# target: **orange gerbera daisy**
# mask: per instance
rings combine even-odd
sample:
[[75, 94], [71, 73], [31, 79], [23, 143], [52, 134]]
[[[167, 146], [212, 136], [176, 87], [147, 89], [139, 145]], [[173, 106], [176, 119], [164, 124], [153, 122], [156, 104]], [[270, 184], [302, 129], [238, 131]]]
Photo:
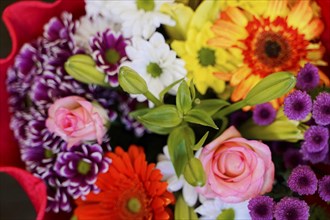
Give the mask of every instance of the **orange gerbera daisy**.
[[[308, 62], [318, 65], [327, 65], [322, 59], [325, 50], [319, 41], [319, 38], [324, 28], [324, 26], [318, 15], [317, 10], [313, 10], [316, 4], [307, 0], [297, 1], [293, 4], [285, 0], [274, 0], [268, 2], [262, 12], [255, 13], [251, 10], [247, 11], [237, 7], [228, 7], [215, 22], [212, 29], [216, 36], [208, 42], [210, 45], [228, 49], [228, 51], [235, 51], [240, 55], [236, 58], [242, 60], [236, 70], [231, 73], [230, 85], [235, 87], [231, 97], [232, 101], [236, 102], [244, 98], [251, 88], [267, 75], [280, 71], [289, 71], [296, 74], [303, 65]], [[320, 71], [322, 83], [329, 85], [329, 79]], [[220, 78], [226, 78], [229, 73], [214, 73]], [[272, 101], [275, 108], [281, 104], [281, 99]]]
[[116, 147], [115, 152], [111, 152], [106, 155], [113, 161], [107, 173], [99, 175], [96, 185], [100, 188], [100, 193], [96, 194], [90, 193], [85, 200], [76, 200], [77, 206], [74, 213], [78, 220], [85, 219], [99, 219], [97, 220], [121, 219], [125, 220], [134, 219], [170, 219], [172, 215], [170, 210], [167, 206], [174, 203], [175, 198], [173, 194], [167, 191], [167, 182], [161, 182], [162, 175], [158, 169], [155, 169], [155, 164], [147, 164], [143, 148], [132, 145], [126, 154], [120, 147]]

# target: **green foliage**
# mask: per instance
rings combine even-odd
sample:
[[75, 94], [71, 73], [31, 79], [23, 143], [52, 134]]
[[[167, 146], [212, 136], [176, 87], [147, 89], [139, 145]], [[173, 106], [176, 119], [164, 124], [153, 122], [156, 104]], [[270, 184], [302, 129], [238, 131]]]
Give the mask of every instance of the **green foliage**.
[[184, 200], [182, 196], [183, 195], [179, 195], [175, 205], [174, 219], [183, 220], [198, 220], [197, 214], [195, 213], [193, 208], [189, 207]]
[[101, 72], [96, 69], [96, 65], [94, 61], [90, 56], [81, 54], [77, 54], [72, 56], [65, 62], [64, 67], [67, 73], [71, 76], [76, 80], [83, 83], [90, 84], [94, 84], [106, 87], [109, 87], [109, 84], [105, 82], [105, 74]]
[[235, 218], [235, 211], [231, 208], [227, 209], [223, 209], [221, 213], [217, 216], [216, 220], [234, 220]]
[[211, 127], [215, 129], [219, 129], [218, 128], [211, 117], [208, 113], [202, 110], [198, 109], [192, 109], [185, 115], [184, 116], [184, 121], [188, 122], [202, 125]]
[[190, 185], [195, 186], [201, 186], [205, 185], [206, 179], [206, 177], [202, 164], [199, 159], [192, 157], [186, 165], [184, 171], [184, 175], [185, 179]]
[[227, 101], [219, 99], [211, 99], [201, 100], [197, 99], [199, 100], [195, 100], [195, 103], [197, 103], [194, 107], [194, 109], [197, 109], [202, 110], [209, 114], [211, 116], [217, 112], [222, 108], [231, 104], [227, 102]]
[[199, 150], [204, 144], [208, 136], [209, 132], [206, 132], [197, 144], [196, 143], [193, 149], [194, 150]]
[[148, 90], [147, 85], [144, 79], [134, 70], [126, 66], [124, 66], [120, 68], [118, 76], [118, 80], [120, 85], [125, 92], [132, 94], [145, 94]]
[[180, 113], [185, 114], [192, 108], [192, 100], [189, 87], [185, 81], [183, 81], [179, 86], [176, 98], [176, 104], [177, 108]]

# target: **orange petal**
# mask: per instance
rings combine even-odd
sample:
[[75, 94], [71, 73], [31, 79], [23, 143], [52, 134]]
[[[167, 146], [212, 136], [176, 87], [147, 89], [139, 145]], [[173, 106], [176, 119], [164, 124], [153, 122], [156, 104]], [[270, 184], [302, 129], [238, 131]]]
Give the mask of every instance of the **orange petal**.
[[235, 40], [245, 39], [248, 35], [248, 34], [244, 27], [228, 21], [218, 20], [211, 29], [217, 36]]
[[302, 30], [303, 35], [304, 33], [305, 35], [305, 39], [310, 40], [320, 36], [324, 29], [324, 25], [322, 21], [318, 18], [314, 19]]
[[231, 20], [236, 24], [242, 27], [245, 27], [247, 25], [248, 21], [248, 20], [244, 14], [243, 14], [241, 10], [236, 7], [231, 7], [226, 10], [226, 13]]
[[313, 16], [313, 11], [309, 4], [309, 0], [302, 0], [304, 1], [299, 1], [291, 10], [291, 11], [288, 16], [287, 20], [288, 24], [292, 26], [301, 30], [310, 22]]
[[322, 84], [328, 87], [330, 86], [330, 81], [326, 74], [324, 73], [320, 70], [319, 71], [320, 78], [321, 84]]
[[279, 16], [282, 17], [286, 16], [288, 12], [287, 1], [288, 0], [271, 0], [273, 1], [269, 1], [268, 7], [265, 13], [265, 16], [270, 18], [271, 21], [275, 19], [275, 18]]
[[251, 71], [247, 66], [244, 66], [240, 68], [234, 72], [230, 81], [230, 85], [233, 86], [233, 87], [238, 85], [239, 83], [250, 75]]
[[234, 102], [236, 102], [246, 97], [247, 93], [260, 81], [260, 77], [256, 75], [250, 75], [246, 80], [241, 82], [234, 90], [232, 94], [231, 99]]
[[231, 73], [223, 72], [214, 72], [213, 75], [218, 78], [224, 81], [229, 81], [231, 79], [232, 75]]

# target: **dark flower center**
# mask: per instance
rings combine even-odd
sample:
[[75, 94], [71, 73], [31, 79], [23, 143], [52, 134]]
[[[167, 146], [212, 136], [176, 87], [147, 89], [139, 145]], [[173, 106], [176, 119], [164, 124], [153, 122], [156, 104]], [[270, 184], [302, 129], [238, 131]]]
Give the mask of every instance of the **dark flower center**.
[[330, 105], [326, 105], [322, 106], [322, 113], [328, 115], [330, 115]]
[[268, 110], [264, 109], [262, 109], [259, 114], [261, 118], [266, 119], [268, 119], [270, 116], [270, 112]]
[[286, 210], [286, 212], [285, 216], [287, 220], [293, 220], [298, 219], [299, 216], [297, 210], [293, 208], [289, 208], [291, 209]]
[[268, 215], [268, 207], [264, 204], [260, 204], [256, 206], [255, 210], [256, 214], [260, 215], [258, 216], [260, 217], [264, 217]]
[[77, 169], [80, 174], [85, 175], [89, 172], [91, 168], [91, 164], [83, 160], [81, 160], [78, 162]]
[[314, 143], [319, 144], [321, 143], [323, 139], [322, 136], [318, 135], [314, 135], [316, 136], [312, 136], [314, 137], [312, 138]]
[[304, 108], [304, 106], [302, 102], [298, 101], [297, 101], [293, 103], [293, 109], [296, 111], [302, 111]]
[[312, 81], [313, 79], [313, 74], [310, 72], [308, 72], [304, 74], [303, 77], [303, 81], [307, 83]]
[[267, 40], [265, 44], [264, 50], [268, 57], [273, 58], [277, 58], [279, 55], [281, 51], [281, 46], [276, 42], [277, 41]]
[[204, 66], [204, 67], [208, 66], [212, 65], [211, 66], [215, 65], [216, 60], [215, 51], [211, 49], [207, 48], [201, 48], [198, 52], [198, 57], [200, 65]]
[[298, 181], [299, 186], [304, 187], [309, 186], [309, 179], [305, 176], [303, 176], [299, 178]]
[[114, 49], [110, 49], [106, 51], [105, 56], [106, 61], [110, 63], [111, 64], [116, 64], [120, 59], [120, 54]]

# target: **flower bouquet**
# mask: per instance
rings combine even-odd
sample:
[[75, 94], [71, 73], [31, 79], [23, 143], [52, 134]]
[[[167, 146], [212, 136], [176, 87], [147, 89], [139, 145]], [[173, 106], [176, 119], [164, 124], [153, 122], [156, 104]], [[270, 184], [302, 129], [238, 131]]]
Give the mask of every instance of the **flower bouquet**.
[[1, 164], [0, 171], [9, 173], [20, 182], [37, 210], [37, 219], [254, 219], [329, 219], [330, 183], [330, 155], [329, 148], [330, 106], [329, 56], [330, 46], [330, 18], [325, 8], [330, 7], [330, 1], [296, 0], [249, 1], [229, 0], [216, 1], [188, 0], [82, 1], [59, 0], [53, 3], [33, 2], [18, 2], [8, 7], [2, 15], [11, 36], [13, 45], [11, 55], [1, 62]]

